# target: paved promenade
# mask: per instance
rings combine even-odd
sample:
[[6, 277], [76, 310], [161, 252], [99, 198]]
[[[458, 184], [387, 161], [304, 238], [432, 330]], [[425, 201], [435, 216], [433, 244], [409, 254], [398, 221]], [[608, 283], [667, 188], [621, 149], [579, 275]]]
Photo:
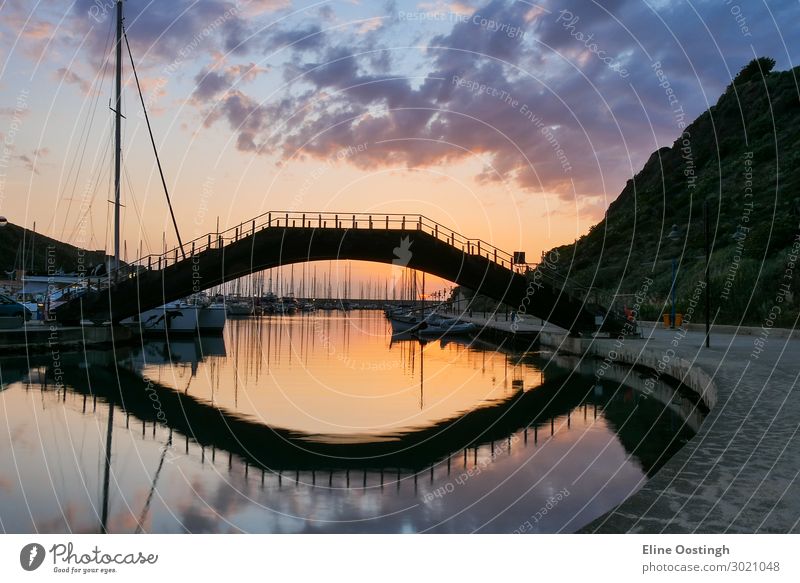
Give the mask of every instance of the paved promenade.
[[[711, 533], [800, 532], [800, 340], [787, 338], [785, 331], [756, 329], [734, 335], [727, 326], [722, 333], [712, 331], [711, 348], [705, 348], [703, 332], [656, 328], [644, 328], [644, 339], [573, 339], [560, 332], [542, 331], [541, 340], [559, 353], [583, 354], [598, 367], [607, 356], [619, 362], [643, 365], [682, 380], [705, 398], [711, 409], [697, 435], [670, 460], [637, 492], [615, 509], [586, 526], [583, 532]], [[539, 320], [522, 322], [520, 328], [534, 330]]]

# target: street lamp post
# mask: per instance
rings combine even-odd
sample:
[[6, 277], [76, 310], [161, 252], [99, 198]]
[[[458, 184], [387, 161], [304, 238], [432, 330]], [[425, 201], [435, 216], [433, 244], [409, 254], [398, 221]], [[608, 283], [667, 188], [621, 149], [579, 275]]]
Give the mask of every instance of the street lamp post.
[[[705, 346], [710, 349], [710, 282], [709, 278], [710, 256], [710, 249], [709, 216], [707, 201], [703, 201], [704, 252], [704, 262], [705, 311]], [[676, 259], [672, 258], [672, 265], [671, 308], [671, 328], [675, 329], [676, 323], [676, 284], [677, 270]], [[680, 240], [681, 234], [676, 224], [673, 224], [670, 232], [667, 236], [669, 239], [675, 241]]]
[[[676, 289], [677, 267], [677, 260], [673, 256], [672, 263], [672, 269], [671, 288], [670, 292], [671, 298], [670, 324], [670, 328], [674, 329], [676, 326]], [[673, 224], [670, 233], [666, 236], [673, 241], [678, 241], [681, 237], [677, 224]]]
[[704, 235], [705, 251], [705, 268], [704, 272], [705, 290], [705, 343], [707, 348], [710, 348], [710, 284], [709, 277], [710, 255], [709, 220], [708, 206], [707, 201], [703, 200], [703, 207]]
[[677, 273], [676, 260], [673, 256], [671, 263], [672, 268], [671, 287], [670, 293], [671, 299], [670, 324], [670, 328], [674, 329], [676, 324], [676, 275]]

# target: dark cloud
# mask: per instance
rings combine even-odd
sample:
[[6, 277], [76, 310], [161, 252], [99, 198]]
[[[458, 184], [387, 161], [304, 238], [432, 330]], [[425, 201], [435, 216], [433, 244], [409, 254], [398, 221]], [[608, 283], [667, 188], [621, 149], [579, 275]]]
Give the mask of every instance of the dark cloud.
[[266, 49], [270, 52], [278, 50], [282, 48], [287, 48], [298, 52], [318, 50], [324, 46], [326, 40], [321, 27], [317, 24], [310, 24], [304, 27], [293, 29], [283, 29], [270, 33], [267, 39]]
[[253, 63], [233, 65], [214, 70], [203, 68], [195, 77], [196, 86], [192, 97], [201, 102], [205, 102], [230, 89], [234, 88], [240, 83], [251, 81], [268, 70]]
[[[153, 2], [149, 0], [126, 0], [125, 5], [125, 26], [132, 45], [144, 66], [153, 65], [158, 66], [178, 60], [195, 60], [199, 57], [216, 52], [244, 55], [258, 39], [263, 26], [256, 25], [255, 15], [286, 7], [288, 2], [281, 0], [173, 0], [167, 2]], [[97, 59], [103, 59], [107, 47], [106, 32], [114, 17], [112, 2], [99, 3], [94, 0], [77, 0], [72, 7], [71, 31], [81, 34], [92, 31], [89, 37], [91, 54]]]
[[[207, 125], [223, 119], [237, 135], [237, 146], [244, 151], [277, 154], [284, 160], [307, 156], [327, 159], [342, 149], [367, 142], [370, 147], [347, 162], [364, 169], [389, 166], [419, 167], [478, 157], [487, 164], [477, 178], [483, 181], [505, 181], [523, 189], [613, 196], [655, 149], [671, 143], [679, 134], [674, 108], [652, 67], [659, 61], [689, 122], [714, 102], [740, 67], [757, 55], [774, 55], [781, 68], [788, 68], [799, 55], [797, 41], [780, 28], [798, 17], [798, 5], [790, 0], [763, 5], [741, 3], [743, 16], [738, 19], [723, 2], [677, 3], [616, 0], [602, 3], [577, 3], [570, 13], [553, 0], [542, 7], [526, 2], [490, 0], [454, 22], [446, 33], [427, 38], [425, 48], [394, 51], [392, 46], [409, 46], [403, 39], [421, 35], [418, 24], [391, 19], [378, 28], [332, 34], [323, 30], [338, 17], [330, 10], [292, 26], [285, 24], [264, 36], [267, 49], [293, 46], [293, 57], [281, 66], [288, 84], [280, 98], [266, 102], [257, 94], [225, 90], [231, 81], [221, 72], [201, 74], [195, 95], [206, 114]], [[389, 1], [383, 9], [396, 14], [397, 6]]]

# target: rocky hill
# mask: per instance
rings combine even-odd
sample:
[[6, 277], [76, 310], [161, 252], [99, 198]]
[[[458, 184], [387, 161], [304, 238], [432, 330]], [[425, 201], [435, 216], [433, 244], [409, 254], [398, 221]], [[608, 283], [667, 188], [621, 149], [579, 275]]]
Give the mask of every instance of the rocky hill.
[[[654, 152], [640, 172], [629, 181], [604, 218], [574, 244], [557, 248], [560, 259], [557, 269], [573, 285], [600, 288], [629, 306], [636, 304], [633, 294], [642, 296], [639, 319], [654, 319], [669, 310], [667, 301], [671, 280], [671, 259], [678, 258], [677, 308], [680, 313], [694, 307], [694, 321], [700, 321], [703, 307], [704, 239], [703, 202], [709, 209], [711, 252], [710, 273], [712, 314], [717, 313], [717, 323], [794, 326], [799, 310], [800, 261], [800, 102], [798, 90], [800, 67], [785, 72], [772, 72], [772, 58], [755, 59], [740, 72], [715, 105], [698, 117], [672, 145]], [[667, 236], [677, 224], [678, 238]]]
[[104, 253], [95, 251], [83, 251], [77, 247], [42, 235], [14, 224], [9, 223], [0, 228], [0, 267], [5, 273], [0, 273], [0, 279], [5, 278], [7, 273], [23, 267], [28, 273], [39, 275], [48, 275], [48, 269], [53, 273], [60, 270], [67, 273], [80, 271], [82, 265], [85, 270], [103, 261]]

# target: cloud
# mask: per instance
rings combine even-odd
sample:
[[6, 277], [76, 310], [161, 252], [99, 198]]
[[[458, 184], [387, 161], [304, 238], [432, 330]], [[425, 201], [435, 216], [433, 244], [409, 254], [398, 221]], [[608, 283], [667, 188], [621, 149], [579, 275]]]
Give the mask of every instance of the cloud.
[[[291, 43], [314, 38], [315, 59], [286, 63], [284, 77], [291, 82], [279, 103], [266, 103], [240, 92], [217, 104], [218, 113], [209, 123], [226, 118], [232, 130], [241, 133], [237, 142], [244, 150], [278, 154], [283, 161], [306, 157], [327, 158], [346, 147], [367, 142], [370, 147], [347, 162], [363, 169], [392, 166], [414, 168], [471, 159], [490, 161], [476, 179], [483, 182], [500, 181], [528, 191], [558, 192], [566, 197], [615, 195], [628, 178], [638, 170], [652, 151], [673, 141], [679, 133], [669, 100], [651, 68], [654, 61], [661, 60], [684, 107], [687, 123], [715, 102], [734, 72], [753, 56], [749, 38], [746, 44], [735, 19], [724, 6], [700, 5], [700, 15], [666, 4], [658, 10], [635, 0], [615, 0], [598, 5], [581, 3], [569, 16], [553, 1], [536, 7], [527, 2], [494, 1], [460, 6], [448, 31], [430, 36], [423, 51], [407, 49], [393, 61], [401, 63], [398, 72], [387, 71], [391, 47], [379, 28], [368, 41], [355, 35], [330, 39], [307, 22], [273, 36], [273, 42]], [[774, 30], [764, 29], [751, 41], [763, 55], [783, 50]], [[421, 34], [419, 22], [393, 22], [392, 34]], [[776, 15], [792, 10], [790, 1], [770, 7]], [[416, 62], [416, 74], [402, 70], [403, 63]], [[752, 6], [751, 20], [759, 19], [762, 8]], [[718, 43], [722, 48], [718, 59], [708, 55]]]
[[37, 167], [39, 157], [46, 156], [50, 151], [46, 148], [34, 150], [32, 154], [23, 154], [15, 155], [14, 159], [23, 165], [24, 168], [30, 172], [38, 175], [39, 171]]
[[261, 67], [252, 62], [248, 64], [231, 65], [220, 70], [203, 69], [195, 76], [196, 86], [192, 97], [199, 102], [205, 102], [234, 87], [240, 83], [246, 83], [254, 80], [260, 75], [270, 70], [267, 68]]
[[294, 51], [298, 52], [318, 50], [323, 47], [326, 39], [319, 24], [312, 23], [298, 28], [287, 28], [275, 30], [268, 37], [266, 48], [268, 52], [276, 51], [282, 48], [288, 48]]
[[[156, 67], [179, 60], [189, 63], [195, 62], [199, 57], [211, 54], [216, 51], [244, 54], [250, 47], [249, 40], [258, 29], [256, 25], [258, 18], [277, 10], [287, 8], [291, 3], [283, 0], [173, 0], [169, 2], [153, 2], [149, 0], [128, 0], [125, 4], [125, 26], [133, 49], [142, 67], [152, 66]], [[89, 33], [90, 52], [97, 59], [103, 59], [105, 52], [108, 21], [113, 18], [113, 12], [106, 4], [99, 7], [94, 0], [77, 0], [72, 7], [71, 31], [77, 35]]]
[[[127, 1], [126, 25], [143, 79], [158, 77], [160, 91], [172, 76], [196, 81], [189, 100], [202, 113], [204, 125], [223, 124], [231, 130], [239, 150], [269, 155], [283, 162], [305, 157], [325, 159], [350, 146], [368, 142], [369, 148], [343, 162], [364, 169], [387, 167], [414, 168], [474, 160], [477, 182], [500, 182], [524, 192], [558, 192], [567, 197], [614, 196], [654, 150], [672, 142], [680, 133], [671, 104], [651, 67], [659, 61], [689, 121], [715, 102], [736, 71], [756, 54], [775, 56], [781, 69], [791, 66], [800, 55], [797, 39], [781, 27], [797, 19], [797, 2], [740, 3], [742, 14], [738, 19], [724, 3], [701, 2], [691, 5], [635, 0], [577, 3], [565, 13], [563, 4], [550, 0], [535, 3], [507, 0], [444, 2], [429, 0], [403, 6], [448, 13], [446, 21], [428, 23], [401, 19], [397, 2], [323, 5], [290, 16], [288, 0], [176, 0], [172, 2]], [[91, 66], [96, 69], [108, 53], [107, 39], [110, 14], [89, 16], [95, 0], [76, 0], [66, 27], [73, 45], [86, 34]], [[53, 74], [86, 93], [87, 81], [62, 65]], [[48, 27], [31, 29], [29, 42], [42, 42]], [[265, 57], [280, 74], [266, 76]], [[26, 17], [24, 7], [14, 13]]]
[[89, 94], [91, 91], [91, 83], [90, 83], [72, 70], [63, 67], [55, 70], [54, 73], [54, 78], [58, 81], [77, 86], [80, 90], [82, 94]]

